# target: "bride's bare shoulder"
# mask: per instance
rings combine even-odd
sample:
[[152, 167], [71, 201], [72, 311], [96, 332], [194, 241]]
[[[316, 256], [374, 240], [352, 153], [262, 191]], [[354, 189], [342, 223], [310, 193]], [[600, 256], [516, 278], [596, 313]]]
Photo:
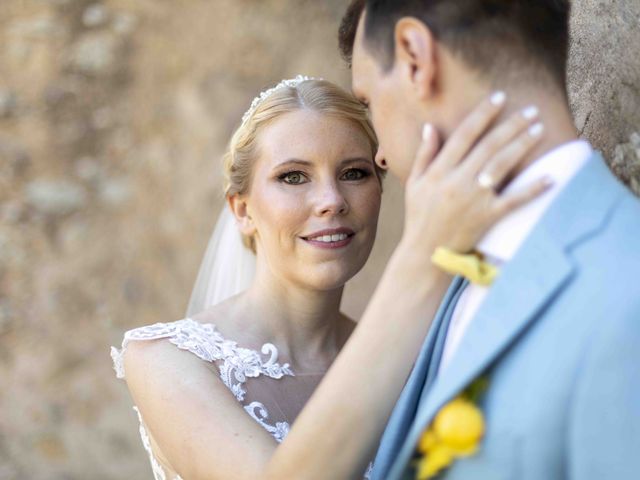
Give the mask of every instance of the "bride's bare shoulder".
[[[214, 362], [217, 358], [207, 357], [207, 353], [216, 349], [198, 348], [206, 345], [194, 345], [194, 339], [200, 342], [218, 343], [227, 339], [221, 332], [233, 331], [234, 319], [237, 309], [238, 299], [232, 298], [224, 302], [184, 319], [167, 323], [160, 323], [143, 327], [130, 331], [125, 338], [125, 345], [121, 354], [128, 384], [134, 378], [144, 378], [152, 370], [156, 372], [168, 370], [202, 368], [212, 369], [216, 368]], [[186, 338], [184, 334], [190, 334], [192, 338]]]
[[233, 340], [244, 331], [246, 320], [246, 300], [243, 293], [241, 293], [189, 317], [200, 324], [214, 326], [226, 338]]
[[234, 319], [238, 316], [238, 312], [242, 297], [241, 295], [237, 295], [222, 302], [190, 316], [190, 318], [201, 324], [210, 325], [223, 326], [229, 323], [233, 323]]

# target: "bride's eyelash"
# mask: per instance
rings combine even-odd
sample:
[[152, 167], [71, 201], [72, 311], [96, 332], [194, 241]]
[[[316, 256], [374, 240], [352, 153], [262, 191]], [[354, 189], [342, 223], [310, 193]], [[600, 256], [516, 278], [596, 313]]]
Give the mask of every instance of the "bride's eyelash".
[[360, 176], [359, 180], [366, 178], [372, 175], [374, 173], [368, 169], [362, 168], [349, 168], [343, 172], [341, 176], [343, 176], [349, 173], [353, 172], [357, 172]]
[[[298, 170], [290, 170], [277, 175], [276, 179], [280, 182], [291, 185], [299, 185], [308, 181], [308, 177], [306, 173], [302, 171]], [[362, 180], [374, 174], [371, 170], [364, 168], [349, 168], [341, 173], [340, 178], [342, 178], [346, 175], [353, 173], [357, 174], [359, 178], [354, 178], [349, 181], [355, 181]], [[291, 181], [287, 179], [295, 175], [300, 176], [299, 181]]]
[[[301, 183], [304, 183], [304, 181], [308, 179], [307, 175], [302, 171], [298, 170], [289, 170], [291, 171], [287, 171], [280, 174], [276, 177], [278, 181], [291, 185], [297, 185]], [[287, 177], [289, 177], [293, 175], [299, 175], [303, 181], [303, 182], [297, 182], [293, 182], [287, 181]]]

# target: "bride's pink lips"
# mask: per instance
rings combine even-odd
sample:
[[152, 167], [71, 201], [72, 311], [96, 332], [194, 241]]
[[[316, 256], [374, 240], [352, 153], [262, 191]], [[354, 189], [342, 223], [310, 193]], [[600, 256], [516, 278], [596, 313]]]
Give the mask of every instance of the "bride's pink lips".
[[[341, 228], [327, 229], [315, 232], [309, 235], [300, 237], [305, 242], [316, 247], [326, 249], [335, 249], [342, 248], [350, 244], [356, 232], [348, 228], [342, 227]], [[327, 242], [316, 240], [315, 238], [327, 235], [336, 235], [339, 234], [343, 234], [348, 236], [342, 240]]]

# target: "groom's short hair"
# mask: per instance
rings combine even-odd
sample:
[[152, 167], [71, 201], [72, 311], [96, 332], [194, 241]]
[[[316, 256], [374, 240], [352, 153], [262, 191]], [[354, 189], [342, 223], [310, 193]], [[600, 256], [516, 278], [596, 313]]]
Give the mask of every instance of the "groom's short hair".
[[376, 54], [378, 61], [386, 72], [393, 66], [395, 42], [394, 37], [395, 25], [400, 18], [408, 16], [420, 19], [432, 32], [438, 41], [468, 65], [483, 74], [495, 77], [524, 72], [530, 77], [541, 68], [565, 90], [566, 68], [569, 40], [569, 0], [353, 0], [341, 22], [339, 35], [340, 49], [345, 60], [350, 64], [355, 36], [360, 17], [366, 11], [364, 31], [365, 46]]

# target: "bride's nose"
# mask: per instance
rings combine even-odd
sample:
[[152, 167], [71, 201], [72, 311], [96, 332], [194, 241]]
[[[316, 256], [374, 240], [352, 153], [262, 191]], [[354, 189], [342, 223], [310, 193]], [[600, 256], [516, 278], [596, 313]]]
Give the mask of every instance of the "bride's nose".
[[349, 212], [349, 205], [344, 195], [337, 184], [331, 183], [322, 186], [317, 193], [315, 200], [315, 213], [320, 216], [329, 215], [343, 215]]

